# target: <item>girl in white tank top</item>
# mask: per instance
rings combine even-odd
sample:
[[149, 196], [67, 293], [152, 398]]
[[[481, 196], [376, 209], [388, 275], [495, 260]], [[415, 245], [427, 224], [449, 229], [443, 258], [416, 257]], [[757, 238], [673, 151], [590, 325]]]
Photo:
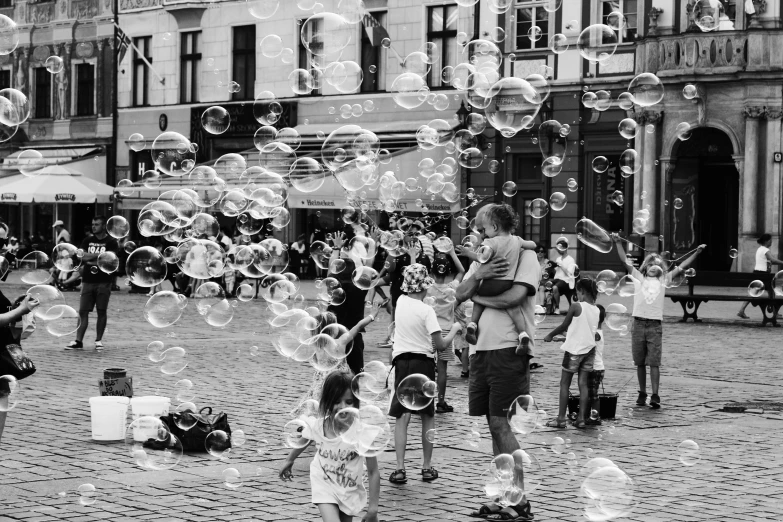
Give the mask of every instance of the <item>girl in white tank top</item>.
[[574, 422], [574, 426], [581, 429], [585, 427], [586, 414], [590, 411], [589, 405], [588, 373], [592, 371], [595, 358], [596, 334], [600, 320], [600, 310], [595, 304], [598, 291], [594, 280], [584, 276], [576, 285], [576, 291], [579, 301], [572, 304], [562, 324], [556, 328], [544, 338], [544, 342], [551, 342], [556, 335], [566, 332], [566, 339], [562, 347], [564, 354], [560, 386], [558, 417], [546, 424], [551, 427], [565, 428], [567, 423], [566, 412], [570, 385], [574, 374], [578, 372], [578, 380], [580, 396], [579, 418]]

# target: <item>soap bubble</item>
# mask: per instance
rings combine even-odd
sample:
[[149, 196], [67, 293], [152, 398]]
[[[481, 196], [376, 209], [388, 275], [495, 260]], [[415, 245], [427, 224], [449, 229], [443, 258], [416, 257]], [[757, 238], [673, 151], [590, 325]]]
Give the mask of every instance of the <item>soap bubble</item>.
[[612, 303], [606, 306], [606, 315], [604, 324], [611, 330], [616, 331], [621, 331], [627, 329], [630, 317], [625, 306], [619, 303]]
[[361, 290], [369, 290], [377, 284], [379, 280], [379, 273], [374, 268], [367, 266], [362, 267], [357, 267], [352, 274], [352, 280], [355, 286]]
[[159, 328], [167, 327], [172, 325], [180, 319], [184, 309], [187, 305], [187, 299], [184, 295], [169, 291], [159, 291], [148, 300], [144, 308], [143, 313], [146, 320], [152, 325]]
[[627, 177], [633, 174], [637, 173], [641, 170], [642, 164], [638, 159], [638, 155], [635, 149], [626, 149], [621, 155], [619, 161], [619, 166], [624, 177]]
[[[718, 16], [712, 16], [708, 14], [704, 14], [698, 17], [695, 21], [695, 25], [703, 32], [710, 32], [720, 28], [720, 20]], [[717, 7], [713, 10], [717, 11]], [[702, 11], [703, 14], [706, 11]]]
[[626, 118], [620, 121], [618, 126], [618, 130], [621, 136], [626, 139], [633, 139], [637, 135], [639, 131], [638, 126], [635, 120], [631, 118]]
[[681, 141], [689, 140], [692, 134], [691, 125], [686, 122], [682, 122], [677, 125], [675, 130], [675, 134], [677, 138]]
[[19, 29], [16, 23], [10, 18], [4, 15], [0, 15], [0, 55], [9, 55], [16, 49], [19, 43]]
[[191, 403], [195, 396], [193, 389], [193, 383], [188, 379], [181, 379], [175, 383], [175, 396], [176, 400], [182, 403]]
[[60, 243], [55, 246], [52, 253], [52, 257], [55, 267], [62, 272], [68, 273], [78, 269], [81, 265], [83, 253], [80, 249], [77, 249], [74, 245], [67, 243]]
[[240, 472], [235, 468], [228, 468], [222, 471], [222, 475], [225, 486], [231, 489], [236, 489], [242, 486], [243, 483]]
[[622, 92], [618, 97], [617, 102], [618, 100], [618, 105], [621, 109], [625, 110], [629, 110], [633, 108], [634, 102], [633, 95], [628, 92]]
[[736, 259], [738, 256], [738, 250], [734, 248], [733, 248], [729, 250], [729, 257], [732, 259]]
[[765, 288], [764, 283], [759, 280], [754, 280], [749, 284], [748, 289], [748, 295], [754, 298], [761, 297], [764, 292]]
[[673, 202], [673, 205], [675, 209], [682, 209], [683, 207], [683, 201], [679, 198], [675, 198]]
[[106, 232], [112, 237], [116, 239], [120, 239], [127, 236], [130, 231], [130, 226], [127, 220], [122, 216], [117, 215], [109, 218], [106, 223]]
[[556, 54], [561, 54], [568, 50], [569, 47], [567, 38], [564, 34], [558, 33], [551, 38], [549, 42], [549, 47], [552, 52]]
[[537, 198], [528, 203], [526, 208], [527, 214], [536, 219], [543, 218], [549, 211], [549, 203], [545, 200], [541, 198]]
[[40, 251], [33, 251], [23, 257], [18, 263], [18, 267], [25, 267], [21, 278], [22, 282], [32, 285], [38, 285], [48, 282], [52, 277], [48, 270], [52, 265], [49, 256]]
[[308, 193], [318, 190], [325, 183], [326, 173], [319, 162], [315, 159], [310, 157], [303, 157], [296, 160], [291, 166], [289, 173], [289, 179], [292, 186], [301, 192]]
[[60, 290], [53, 286], [46, 284], [44, 285], [36, 285], [27, 290], [26, 295], [37, 300], [40, 304], [33, 311], [34, 316], [43, 320], [55, 319], [62, 310], [58, 308], [53, 311], [50, 310], [56, 306], [65, 304], [65, 299]]
[[80, 324], [80, 318], [78, 312], [71, 307], [66, 305], [56, 305], [51, 307], [47, 313], [46, 329], [52, 336], [60, 337], [74, 333], [78, 328]]
[[38, 175], [41, 168], [45, 167], [47, 163], [43, 156], [39, 151], [32, 149], [24, 149], [17, 157], [17, 167], [22, 174], [28, 177], [33, 177]]
[[159, 284], [165, 280], [167, 273], [167, 265], [164, 257], [156, 248], [148, 246], [138, 248], [131, 253], [126, 261], [126, 273], [132, 283], [138, 286], [150, 288]]
[[684, 465], [689, 467], [697, 464], [701, 460], [700, 449], [697, 443], [692, 440], [685, 440], [678, 445], [678, 454], [680, 462]]
[[276, 12], [279, 6], [280, 0], [246, 0], [248, 12], [254, 17], [260, 20], [265, 20], [271, 18]]
[[611, 251], [613, 243], [609, 234], [604, 229], [588, 218], [583, 218], [577, 222], [576, 227], [577, 238], [584, 244], [602, 253], [607, 253]]
[[187, 352], [182, 347], [173, 347], [164, 351], [161, 355], [163, 363], [160, 368], [161, 372], [167, 375], [175, 375], [185, 369], [188, 365], [187, 356]]
[[230, 438], [226, 432], [222, 430], [214, 430], [208, 434], [205, 440], [205, 448], [208, 453], [214, 457], [218, 458], [222, 458], [230, 453], [231, 449], [231, 443]]
[[147, 351], [147, 355], [150, 361], [155, 362], [160, 362], [163, 358], [164, 348], [165, 346], [163, 342], [159, 341], [154, 341], [148, 344]]
[[510, 137], [522, 130], [531, 126], [542, 105], [540, 95], [530, 83], [519, 78], [508, 77], [500, 80], [493, 85], [486, 96], [490, 101], [485, 110], [485, 116], [488, 122], [506, 137]]
[[578, 183], [574, 178], [570, 178], [567, 182], [567, 186], [569, 191], [572, 192], [576, 192], [578, 189]]
[[152, 158], [155, 163], [157, 169], [166, 174], [177, 177], [183, 176], [192, 170], [195, 165], [195, 152], [192, 152], [193, 148], [191, 142], [181, 134], [174, 132], [164, 132], [155, 139], [150, 150]]
[[[9, 127], [15, 127], [25, 122], [30, 117], [31, 111], [31, 106], [29, 98], [19, 90], [11, 88], [0, 89], [0, 123]], [[0, 14], [0, 35], [2, 35], [6, 17]], [[2, 55], [2, 36], [0, 36], [0, 55]]]
[[538, 408], [533, 398], [529, 395], [519, 395], [511, 404], [508, 410], [507, 417], [509, 424], [514, 431], [523, 435], [527, 435], [533, 432], [537, 426], [538, 414]]
[[423, 374], [412, 374], [403, 379], [395, 391], [397, 398], [402, 405], [410, 410], [417, 411], [425, 408], [431, 404], [434, 395], [429, 394], [432, 392], [431, 388], [435, 383]]
[[511, 181], [506, 181], [502, 186], [502, 190], [503, 194], [507, 197], [512, 197], [516, 195], [517, 191], [517, 186], [515, 182]]
[[607, 158], [603, 156], [596, 156], [592, 162], [592, 167], [595, 172], [600, 173], [606, 172], [609, 167], [609, 162]]
[[431, 443], [435, 443], [437, 439], [438, 435], [438, 433], [437, 429], [430, 429], [425, 433], [425, 437], [427, 441]]
[[421, 106], [425, 100], [420, 99], [419, 92], [426, 87], [426, 80], [421, 76], [411, 72], [404, 72], [396, 77], [391, 86], [392, 98], [399, 106], [409, 110]]
[[354, 28], [339, 14], [324, 12], [312, 16], [303, 23], [301, 29], [301, 39], [303, 46], [315, 56], [335, 56], [349, 44], [353, 35]]
[[146, 141], [142, 134], [138, 133], [132, 133], [128, 139], [128, 144], [131, 149], [136, 152], [143, 150], [146, 146]]
[[167, 425], [158, 418], [151, 416], [144, 416], [134, 420], [127, 428], [125, 438], [125, 447], [129, 455], [139, 467], [148, 470], [167, 470], [172, 468], [180, 462], [183, 452], [182, 444], [176, 436], [171, 433]]
[[609, 26], [602, 24], [594, 24], [584, 29], [579, 36], [577, 42], [577, 48], [584, 59], [592, 63], [605, 60], [614, 55], [618, 45], [618, 39], [614, 30]]
[[604, 293], [611, 296], [619, 282], [619, 276], [614, 271], [607, 269], [600, 272], [595, 279], [597, 287], [599, 292]]
[[77, 492], [79, 496], [79, 503], [83, 506], [89, 506], [94, 504], [97, 500], [98, 494], [94, 485], [87, 483], [81, 485], [77, 487]]
[[545, 320], [546, 316], [546, 310], [543, 306], [539, 305], [536, 305], [534, 313], [534, 320], [535, 324], [539, 324]]
[[552, 451], [557, 454], [562, 454], [565, 447], [565, 440], [561, 437], [557, 436], [552, 439], [552, 441], [550, 444]]
[[15, 408], [21, 397], [21, 386], [18, 380], [14, 377], [10, 375], [2, 375], [0, 378], [0, 412], [6, 412]]
[[275, 34], [269, 34], [262, 39], [259, 45], [263, 56], [269, 58], [275, 58], [282, 53], [284, 47], [281, 37]]
[[634, 508], [635, 485], [628, 475], [614, 465], [607, 465], [592, 471], [582, 484], [581, 489], [588, 499], [583, 514], [589, 521], [602, 521], [609, 520], [627, 515]]
[[549, 204], [550, 208], [554, 211], [560, 211], [564, 209], [567, 203], [567, 199], [566, 195], [561, 192], [555, 192], [550, 195]]
[[230, 116], [227, 110], [220, 106], [211, 106], [202, 113], [201, 120], [202, 127], [209, 133], [215, 135], [220, 135], [227, 131], [230, 125]]
[[662, 82], [655, 74], [649, 73], [642, 73], [635, 77], [629, 84], [628, 90], [633, 96], [634, 101], [638, 106], [647, 107], [656, 104], [662, 101], [664, 96], [664, 87]]
[[112, 251], [108, 250], [99, 254], [97, 260], [97, 267], [103, 272], [107, 274], [112, 274], [116, 272], [119, 267], [120, 261], [117, 255]]
[[302, 432], [306, 426], [303, 420], [299, 419], [295, 419], [286, 423], [283, 429], [283, 436], [286, 446], [293, 449], [303, 448], [309, 444], [310, 440], [303, 437]]

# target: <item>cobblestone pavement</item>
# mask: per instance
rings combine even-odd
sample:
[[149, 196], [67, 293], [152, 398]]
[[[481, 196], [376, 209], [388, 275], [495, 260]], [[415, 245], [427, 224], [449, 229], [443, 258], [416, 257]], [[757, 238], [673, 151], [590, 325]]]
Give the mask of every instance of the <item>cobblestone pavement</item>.
[[[113, 294], [103, 354], [93, 351], [94, 314], [83, 351], [66, 352], [61, 348], [70, 338], [54, 338], [41, 328], [25, 344], [39, 371], [24, 382], [24, 400], [10, 413], [0, 448], [0, 521], [99, 520], [319, 520], [317, 509], [309, 503], [308, 463], [311, 449], [298, 460], [293, 483], [280, 483], [276, 473], [286, 453], [280, 434], [288, 412], [305, 393], [312, 380], [312, 367], [282, 358], [269, 343], [275, 331], [266, 321], [271, 315], [262, 302], [239, 303], [233, 321], [223, 329], [208, 327], [191, 302], [179, 323], [169, 329], [155, 329], [141, 317], [146, 296]], [[698, 324], [677, 324], [677, 307], [668, 302], [664, 332], [664, 363], [661, 390], [663, 408], [657, 411], [634, 406], [636, 389], [628, 336], [607, 335], [605, 390], [620, 393], [617, 421], [600, 429], [555, 431], [548, 428], [519, 439], [523, 447], [540, 461], [541, 469], [526, 480], [542, 484], [530, 497], [537, 520], [581, 521], [585, 499], [579, 494], [583, 464], [591, 457], [609, 457], [635, 482], [637, 506], [624, 520], [655, 521], [734, 520], [783, 520], [783, 413], [771, 411], [737, 414], [718, 411], [728, 401], [783, 401], [781, 382], [781, 331], [734, 319], [735, 305], [705, 304], [705, 317], [721, 317]], [[133, 378], [136, 395], [172, 395], [175, 381], [188, 377], [197, 387], [196, 403], [227, 412], [233, 429], [244, 429], [249, 441], [224, 462], [202, 455], [188, 455], [171, 471], [150, 472], [138, 468], [124, 450], [124, 444], [91, 441], [88, 397], [98, 395], [97, 381], [107, 367], [124, 367]], [[483, 501], [480, 477], [492, 459], [486, 424], [478, 419], [482, 440], [476, 449], [465, 442], [473, 420], [467, 414], [467, 383], [456, 365], [450, 366], [448, 397], [456, 412], [437, 416], [438, 437], [434, 457], [442, 478], [430, 484], [418, 480], [421, 455], [418, 420], [411, 423], [407, 463], [409, 484], [394, 487], [386, 479], [395, 466], [393, 450], [379, 456], [382, 478], [380, 520], [409, 521], [471, 520], [467, 515]], [[538, 344], [539, 362], [545, 366], [532, 373], [532, 392], [541, 406], [553, 415], [557, 406], [560, 351], [557, 344]], [[188, 349], [190, 365], [178, 375], [166, 376], [146, 356], [146, 346], [152, 339]], [[365, 361], [386, 360], [389, 353], [375, 345], [386, 333], [389, 317], [384, 315], [367, 332]], [[677, 447], [685, 438], [695, 440], [701, 448], [701, 462], [689, 468], [679, 463]], [[229, 466], [238, 468], [244, 479], [243, 487], [231, 490], [224, 485], [220, 473]], [[76, 490], [80, 484], [92, 483], [100, 493], [94, 505], [81, 506]], [[571, 440], [563, 454], [553, 453], [551, 441], [558, 435]], [[22, 292], [24, 287], [5, 284], [2, 289], [10, 297]], [[565, 453], [574, 452], [579, 464], [572, 474]], [[553, 329], [558, 319], [548, 317], [539, 332]], [[78, 294], [66, 293], [66, 299], [75, 306]], [[312, 283], [305, 283], [306, 295], [313, 295]], [[256, 357], [248, 350], [254, 345], [261, 349]]]

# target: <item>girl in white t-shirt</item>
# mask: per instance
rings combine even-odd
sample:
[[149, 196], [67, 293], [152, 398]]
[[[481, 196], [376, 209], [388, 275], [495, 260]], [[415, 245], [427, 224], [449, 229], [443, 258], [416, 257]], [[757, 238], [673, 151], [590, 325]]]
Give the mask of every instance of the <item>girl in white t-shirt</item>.
[[346, 408], [359, 408], [359, 401], [351, 391], [352, 373], [336, 371], [327, 376], [324, 381], [319, 403], [319, 416], [304, 419], [306, 425], [302, 431], [302, 437], [311, 441], [308, 445], [292, 450], [279, 473], [279, 477], [284, 481], [292, 480], [292, 469], [295, 459], [314, 441], [316, 450], [310, 468], [312, 502], [317, 505], [324, 522], [349, 522], [363, 510], [368, 501], [368, 497], [363, 480], [363, 463], [367, 468], [369, 482], [369, 503], [363, 522], [378, 522], [377, 516], [380, 488], [380, 476], [376, 457], [363, 457], [357, 453], [357, 445], [345, 442], [337, 413]]
[[575, 285], [578, 301], [571, 304], [563, 323], [543, 338], [545, 342], [551, 342], [555, 336], [567, 330], [566, 339], [561, 348], [564, 352], [560, 388], [558, 417], [546, 425], [551, 427], [566, 428], [566, 411], [570, 385], [574, 374], [578, 372], [578, 382], [580, 393], [580, 404], [578, 417], [574, 424], [576, 428], [583, 429], [586, 425], [585, 421], [589, 416], [589, 404], [588, 375], [594, 370], [596, 339], [596, 335], [601, 317], [600, 310], [595, 304], [598, 292], [595, 281], [588, 277], [584, 277]]
[[434, 349], [440, 352], [448, 348], [461, 327], [458, 323], [452, 325], [448, 335], [442, 337], [441, 328], [436, 313], [432, 307], [423, 303], [429, 289], [434, 283], [425, 266], [417, 262], [404, 268], [404, 279], [400, 290], [404, 293], [398, 300], [395, 310], [395, 328], [392, 353], [392, 364], [395, 369], [395, 384], [389, 414], [397, 419], [395, 425], [395, 448], [398, 468], [389, 476], [389, 481], [395, 484], [404, 484], [407, 480], [405, 465], [405, 451], [407, 443], [407, 430], [412, 412], [421, 415], [423, 452], [422, 481], [432, 481], [439, 477], [438, 471], [431, 465], [433, 443], [425, 436], [427, 432], [435, 427], [434, 416], [434, 407], [431, 400], [426, 407], [413, 411], [409, 409], [400, 402], [396, 392], [402, 380], [413, 374], [422, 374], [431, 381], [435, 381]]

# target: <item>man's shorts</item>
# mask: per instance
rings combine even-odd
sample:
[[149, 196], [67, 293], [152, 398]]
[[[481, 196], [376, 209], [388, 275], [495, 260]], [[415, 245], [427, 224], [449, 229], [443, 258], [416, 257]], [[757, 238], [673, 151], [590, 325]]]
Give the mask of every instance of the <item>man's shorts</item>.
[[99, 311], [107, 311], [111, 292], [112, 282], [100, 283], [90, 283], [82, 282], [82, 286], [80, 300], [79, 311], [83, 313], [85, 312], [90, 313], [95, 307]]
[[584, 371], [588, 372], [592, 372], [595, 359], [595, 348], [593, 348], [587, 353], [578, 355], [574, 355], [568, 352], [564, 353], [562, 368], [565, 371], [571, 373], [576, 373]]
[[515, 347], [487, 351], [478, 351], [470, 356], [469, 377], [469, 416], [483, 416], [506, 417], [508, 408], [519, 395], [526, 395], [530, 394], [529, 373], [529, 361], [530, 357], [517, 355]]
[[569, 295], [572, 290], [567, 282], [559, 279], [554, 279], [552, 282], [553, 286], [557, 287], [560, 295], [563, 296]]
[[662, 324], [660, 320], [653, 320], [638, 318], [635, 317], [633, 322], [632, 343], [632, 351], [633, 361], [636, 366], [645, 366], [656, 367], [660, 366], [662, 355]]
[[420, 414], [430, 416], [435, 416], [434, 400], [428, 406], [420, 410], [414, 411], [410, 410], [400, 403], [397, 396], [396, 391], [399, 385], [404, 378], [413, 374], [423, 374], [431, 380], [436, 381], [434, 359], [429, 357], [405, 359], [399, 357], [394, 361], [395, 375], [394, 392], [389, 410], [389, 415], [396, 418], [400, 418], [403, 414], [408, 413]]
[[588, 386], [589, 396], [590, 400], [599, 398], [600, 389], [604, 376], [604, 370], [592, 370], [588, 375]]

